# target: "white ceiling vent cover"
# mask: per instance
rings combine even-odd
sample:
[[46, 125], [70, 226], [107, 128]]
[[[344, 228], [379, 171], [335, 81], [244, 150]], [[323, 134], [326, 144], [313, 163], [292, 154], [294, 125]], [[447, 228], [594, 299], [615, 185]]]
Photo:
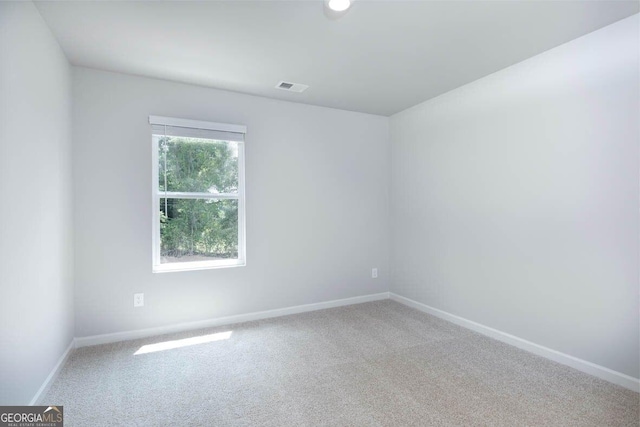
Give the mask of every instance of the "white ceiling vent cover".
[[310, 86], [302, 84], [283, 81], [280, 81], [275, 87], [275, 88], [291, 92], [302, 93]]

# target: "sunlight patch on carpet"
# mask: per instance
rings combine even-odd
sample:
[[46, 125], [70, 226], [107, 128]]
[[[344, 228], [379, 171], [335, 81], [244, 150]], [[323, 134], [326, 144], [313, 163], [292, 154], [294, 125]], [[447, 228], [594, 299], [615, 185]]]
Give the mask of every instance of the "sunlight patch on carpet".
[[161, 342], [160, 343], [145, 345], [139, 348], [133, 355], [138, 355], [162, 351], [185, 347], [213, 342], [222, 340], [226, 340], [230, 338], [233, 332], [230, 331], [212, 334], [177, 340]]

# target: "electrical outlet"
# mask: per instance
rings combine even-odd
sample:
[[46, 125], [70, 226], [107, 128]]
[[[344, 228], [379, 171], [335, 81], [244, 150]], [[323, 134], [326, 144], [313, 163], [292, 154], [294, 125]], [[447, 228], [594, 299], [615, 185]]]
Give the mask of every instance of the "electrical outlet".
[[376, 278], [378, 278], [378, 269], [376, 268], [372, 268], [371, 275], [371, 277], [375, 279]]
[[144, 294], [142, 293], [136, 293], [138, 294], [134, 294], [134, 307], [140, 307], [144, 306]]

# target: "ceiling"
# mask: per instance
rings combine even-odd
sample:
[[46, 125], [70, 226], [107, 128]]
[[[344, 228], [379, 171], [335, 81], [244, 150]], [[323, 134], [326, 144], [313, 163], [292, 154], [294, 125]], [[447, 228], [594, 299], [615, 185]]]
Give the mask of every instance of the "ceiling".
[[[355, 1], [348, 13], [336, 20], [328, 19], [323, 12], [323, 1], [296, 1], [125, 2], [119, 1], [93, 2], [37, 2], [37, 7], [73, 65], [165, 79], [310, 104], [383, 115], [390, 115], [638, 12], [639, 2], [596, 1]], [[310, 85], [304, 93], [291, 93], [273, 88], [281, 80]]]

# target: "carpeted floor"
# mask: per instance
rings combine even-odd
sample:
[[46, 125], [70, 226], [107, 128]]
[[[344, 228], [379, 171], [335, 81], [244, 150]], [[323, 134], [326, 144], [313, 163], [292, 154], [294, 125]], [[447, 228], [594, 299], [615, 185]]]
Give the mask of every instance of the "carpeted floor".
[[[381, 301], [358, 305], [146, 339], [78, 349], [72, 356], [41, 404], [63, 405], [66, 426], [326, 426], [438, 426], [442, 425], [487, 426], [639, 426], [639, 395], [633, 392], [480, 335], [391, 301]], [[211, 335], [217, 341], [152, 352], [145, 345]]]

